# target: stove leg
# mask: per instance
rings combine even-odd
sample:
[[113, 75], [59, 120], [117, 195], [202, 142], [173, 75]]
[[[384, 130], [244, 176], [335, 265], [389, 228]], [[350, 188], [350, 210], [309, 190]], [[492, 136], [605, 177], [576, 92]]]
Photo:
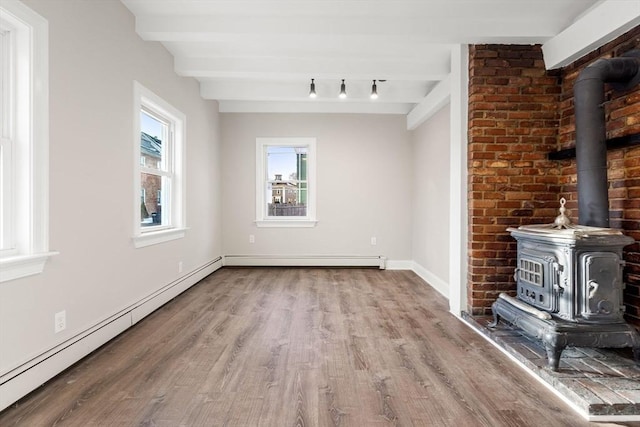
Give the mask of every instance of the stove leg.
[[636, 346], [635, 346], [632, 348], [633, 352], [634, 360], [636, 364], [636, 365], [640, 366], [640, 347]]
[[497, 310], [497, 306], [496, 308], [497, 301], [492, 304], [493, 319], [494, 319], [492, 323], [487, 324], [487, 327], [492, 328], [498, 327], [497, 326], [499, 322], [499, 316]]
[[554, 346], [550, 344], [545, 343], [545, 347], [547, 355], [548, 361], [548, 367], [553, 371], [557, 371], [559, 367], [560, 360], [564, 347], [560, 347]]
[[497, 313], [494, 313], [493, 315], [494, 321], [488, 324], [487, 323], [487, 327], [492, 328], [498, 327], [497, 326], [499, 322], [499, 317]]

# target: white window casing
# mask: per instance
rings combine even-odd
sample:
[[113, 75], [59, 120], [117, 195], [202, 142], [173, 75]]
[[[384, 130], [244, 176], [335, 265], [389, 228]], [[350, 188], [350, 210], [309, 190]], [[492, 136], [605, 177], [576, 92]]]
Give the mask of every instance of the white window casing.
[[[133, 188], [134, 200], [133, 207], [134, 221], [133, 243], [135, 247], [139, 248], [181, 238], [186, 234], [185, 173], [186, 125], [186, 116], [181, 112], [138, 82], [134, 82], [133, 129], [133, 141], [134, 165]], [[150, 226], [142, 226], [141, 209], [141, 200], [146, 192], [141, 191], [142, 183], [141, 177], [142, 173], [158, 177], [162, 183], [161, 187], [162, 191], [154, 194], [161, 194], [162, 200], [157, 204], [162, 206], [161, 217], [161, 223]], [[162, 159], [156, 163], [144, 162], [141, 150], [141, 134], [142, 130], [141, 113], [148, 115], [164, 125], [165, 130], [162, 136]]]
[[[256, 138], [256, 218], [255, 222], [258, 227], [313, 227], [317, 224], [316, 211], [316, 139], [312, 137], [276, 137], [272, 138]], [[268, 183], [269, 185], [267, 151], [269, 147], [281, 147], [302, 148], [306, 149], [306, 215], [302, 216], [268, 216]], [[272, 198], [284, 201], [288, 189], [272, 190]]]
[[47, 260], [58, 252], [49, 251], [49, 193], [48, 182], [49, 164], [48, 47], [48, 24], [46, 20], [18, 0], [3, 0], [0, 4], [0, 58], [2, 93], [0, 126], [1, 130], [0, 156], [2, 165], [0, 177], [0, 282], [6, 281], [41, 273]]

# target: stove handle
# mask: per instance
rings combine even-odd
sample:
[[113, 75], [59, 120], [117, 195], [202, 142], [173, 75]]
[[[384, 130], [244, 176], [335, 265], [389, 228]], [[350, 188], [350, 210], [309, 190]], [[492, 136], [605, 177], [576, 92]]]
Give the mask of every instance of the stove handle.
[[562, 274], [564, 268], [563, 265], [562, 265], [557, 262], [553, 262], [552, 265], [553, 272], [552, 277], [552, 283], [553, 289], [561, 294], [564, 292], [564, 287], [560, 284], [562, 283], [561, 278], [561, 272]]
[[599, 287], [599, 284], [596, 282], [592, 280], [591, 279], [588, 283], [589, 290], [588, 299], [591, 300], [595, 295]]

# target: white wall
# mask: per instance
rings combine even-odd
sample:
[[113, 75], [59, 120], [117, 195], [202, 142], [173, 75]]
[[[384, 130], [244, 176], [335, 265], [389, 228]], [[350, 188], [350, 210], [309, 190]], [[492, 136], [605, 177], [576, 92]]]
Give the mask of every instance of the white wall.
[[[217, 103], [201, 100], [196, 80], [178, 77], [173, 71], [173, 58], [160, 44], [144, 42], [134, 33], [134, 18], [119, 1], [45, 0], [24, 0], [26, 4], [49, 21], [50, 92], [50, 248], [61, 253], [48, 261], [43, 274], [0, 284], [0, 376], [40, 355], [222, 255], [220, 192], [220, 136]], [[133, 80], [138, 81], [187, 115], [187, 227], [187, 238], [134, 250], [132, 241], [133, 223], [132, 193], [133, 143]], [[67, 329], [54, 335], [54, 313], [66, 309]], [[178, 274], [178, 261], [184, 261], [184, 273]]]
[[449, 269], [449, 195], [450, 107], [446, 105], [419, 127], [411, 133], [413, 168], [412, 199], [413, 203], [412, 218], [412, 255], [416, 271], [434, 287], [448, 297]]
[[[392, 260], [411, 260], [411, 151], [405, 117], [392, 115], [304, 114], [222, 114], [223, 167], [223, 242], [225, 255], [340, 255], [353, 256], [382, 255]], [[255, 163], [256, 137], [281, 137], [317, 137], [317, 227], [304, 229], [260, 228], [255, 227]], [[249, 234], [255, 235], [255, 244], [249, 244]], [[377, 246], [370, 245], [370, 238], [376, 236]]]

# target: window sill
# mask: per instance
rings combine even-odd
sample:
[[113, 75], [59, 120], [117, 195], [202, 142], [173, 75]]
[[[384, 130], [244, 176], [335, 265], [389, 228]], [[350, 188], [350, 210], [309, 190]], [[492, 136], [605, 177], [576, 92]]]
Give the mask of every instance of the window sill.
[[13, 256], [0, 259], [0, 283], [42, 273], [46, 262], [50, 257], [58, 254], [58, 252], [46, 252], [35, 254]]
[[140, 248], [178, 239], [185, 237], [187, 228], [172, 228], [153, 232], [149, 232], [133, 237], [134, 248]]
[[285, 228], [310, 228], [315, 227], [318, 221], [306, 219], [302, 220], [290, 219], [283, 220], [279, 219], [271, 219], [267, 220], [255, 220], [256, 227], [265, 228], [271, 227], [272, 228], [278, 227]]

